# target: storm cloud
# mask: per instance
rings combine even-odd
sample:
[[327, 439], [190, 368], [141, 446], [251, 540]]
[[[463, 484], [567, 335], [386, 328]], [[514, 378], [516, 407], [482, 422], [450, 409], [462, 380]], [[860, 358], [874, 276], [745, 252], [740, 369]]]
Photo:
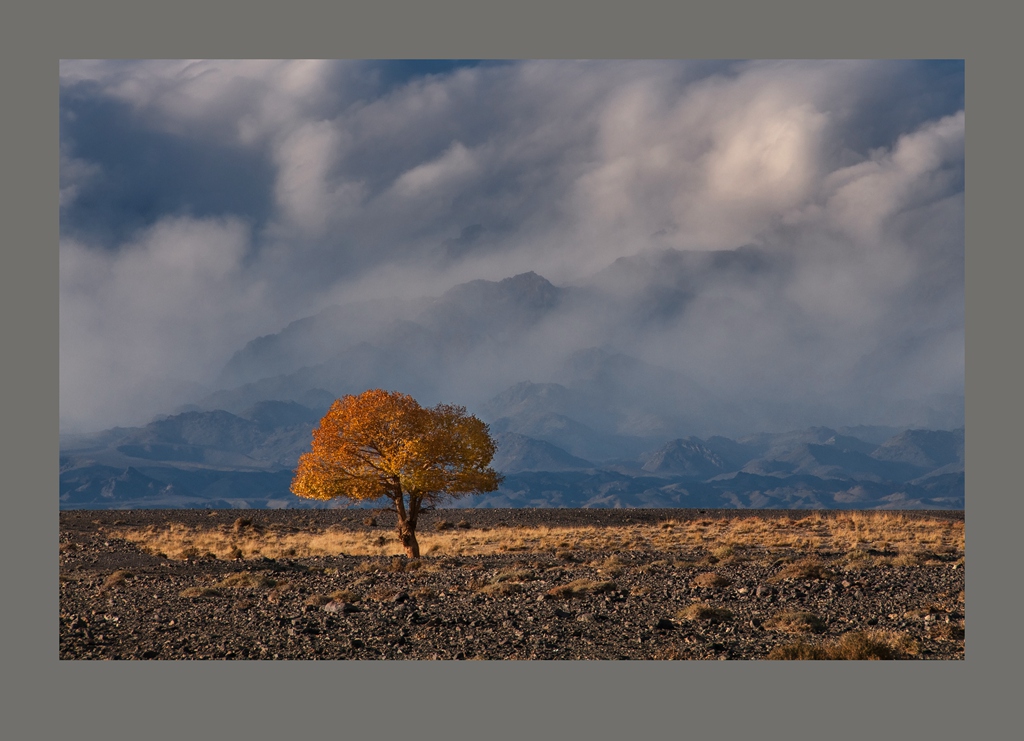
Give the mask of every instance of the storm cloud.
[[[224, 366], [247, 343], [330, 306], [382, 298], [396, 305], [475, 279], [497, 280], [531, 271], [577, 293], [504, 349], [482, 351], [446, 368], [448, 401], [479, 403], [517, 380], [548, 381], [572, 351], [601, 346], [681, 374], [714, 394], [764, 409], [757, 422], [766, 428], [797, 424], [926, 424], [922, 409], [962, 425], [964, 358], [964, 81], [962, 62], [828, 62], [542, 61], [435, 64], [301, 61], [64, 61], [61, 75], [60, 416], [65, 432], [141, 423], [218, 389]], [[738, 250], [745, 260], [697, 285], [681, 284], [678, 253]]]

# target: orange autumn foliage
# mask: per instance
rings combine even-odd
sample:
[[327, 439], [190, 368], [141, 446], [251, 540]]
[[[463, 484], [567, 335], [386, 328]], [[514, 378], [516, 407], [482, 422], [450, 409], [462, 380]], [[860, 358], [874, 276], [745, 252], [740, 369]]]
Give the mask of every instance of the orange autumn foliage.
[[485, 424], [460, 406], [444, 404], [425, 409], [409, 395], [375, 389], [356, 396], [348, 395], [334, 403], [313, 432], [312, 449], [301, 457], [290, 489], [295, 495], [322, 500], [343, 497], [356, 501], [371, 501], [386, 497], [394, 503], [398, 517], [399, 535], [411, 558], [419, 555], [415, 537], [416, 520], [424, 504], [435, 504], [443, 499], [495, 490], [502, 479], [489, 465], [496, 449]]

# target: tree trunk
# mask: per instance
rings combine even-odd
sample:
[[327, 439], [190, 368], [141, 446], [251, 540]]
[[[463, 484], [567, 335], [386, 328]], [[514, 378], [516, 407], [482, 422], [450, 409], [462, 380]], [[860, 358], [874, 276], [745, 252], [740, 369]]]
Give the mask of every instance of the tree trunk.
[[410, 496], [410, 505], [407, 513], [403, 496], [400, 492], [395, 500], [397, 515], [397, 524], [398, 538], [406, 552], [407, 558], [416, 559], [420, 558], [420, 551], [415, 532], [419, 509], [419, 499]]
[[407, 558], [414, 559], [418, 559], [420, 556], [419, 544], [416, 538], [415, 531], [408, 522], [403, 525], [399, 524], [399, 538], [406, 551]]

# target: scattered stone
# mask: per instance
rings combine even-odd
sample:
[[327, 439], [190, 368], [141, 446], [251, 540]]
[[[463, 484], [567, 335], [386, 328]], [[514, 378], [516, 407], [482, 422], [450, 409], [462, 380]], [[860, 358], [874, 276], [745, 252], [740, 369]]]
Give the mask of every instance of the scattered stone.
[[323, 606], [323, 611], [330, 613], [337, 613], [348, 614], [360, 611], [360, 608], [354, 604], [346, 602], [332, 601]]

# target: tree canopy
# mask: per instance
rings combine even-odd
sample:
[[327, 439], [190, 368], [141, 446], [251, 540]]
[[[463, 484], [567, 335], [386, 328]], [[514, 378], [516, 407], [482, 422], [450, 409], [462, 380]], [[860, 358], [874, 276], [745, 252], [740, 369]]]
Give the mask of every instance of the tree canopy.
[[334, 402], [313, 433], [311, 452], [301, 455], [290, 490], [298, 496], [323, 500], [342, 497], [355, 501], [371, 501], [387, 497], [392, 501], [397, 511], [399, 537], [409, 557], [420, 556], [415, 531], [418, 516], [424, 504], [435, 504], [444, 499], [495, 490], [502, 478], [489, 466], [496, 449], [486, 424], [466, 412], [465, 407], [447, 404], [425, 409], [409, 395], [374, 388], [357, 396], [349, 395]]

